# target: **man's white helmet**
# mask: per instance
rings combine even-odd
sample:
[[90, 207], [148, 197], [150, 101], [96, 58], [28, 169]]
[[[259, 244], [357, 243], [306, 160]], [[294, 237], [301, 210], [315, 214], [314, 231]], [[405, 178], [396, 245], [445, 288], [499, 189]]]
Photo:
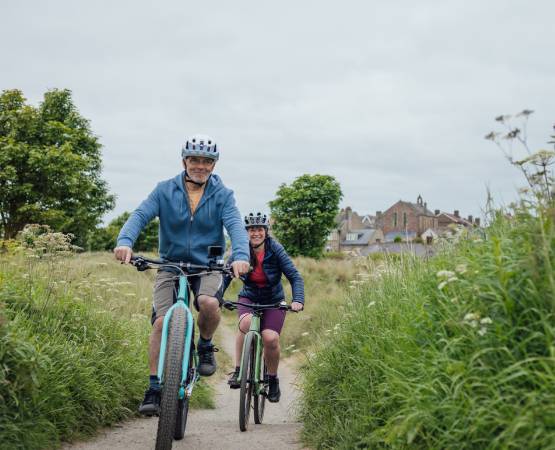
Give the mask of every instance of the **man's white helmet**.
[[205, 157], [217, 160], [219, 159], [219, 149], [214, 139], [206, 135], [202, 135], [194, 135], [188, 138], [182, 148], [182, 158], [184, 159], [188, 156], [194, 156]]

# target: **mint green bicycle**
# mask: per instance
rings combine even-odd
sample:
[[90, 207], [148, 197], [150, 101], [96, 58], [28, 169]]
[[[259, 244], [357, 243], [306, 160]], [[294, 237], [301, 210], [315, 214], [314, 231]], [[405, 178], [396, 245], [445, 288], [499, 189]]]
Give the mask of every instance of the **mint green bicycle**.
[[198, 358], [194, 345], [194, 320], [189, 305], [189, 285], [186, 277], [193, 276], [202, 276], [215, 271], [231, 275], [231, 270], [229, 266], [224, 265], [223, 260], [218, 260], [222, 253], [222, 247], [209, 247], [210, 262], [207, 266], [150, 259], [140, 256], [133, 257], [131, 263], [140, 271], [151, 269], [162, 269], [177, 272], [176, 277], [170, 281], [178, 284], [177, 296], [176, 301], [164, 316], [159, 362], [157, 372], [161, 387], [161, 401], [155, 450], [171, 450], [174, 439], [179, 440], [184, 437], [187, 421], [189, 403], [195, 384], [199, 380], [200, 376], [197, 370]]
[[241, 358], [240, 371], [237, 379], [240, 381], [239, 418], [239, 427], [241, 431], [246, 431], [248, 428], [251, 406], [251, 402], [253, 404], [254, 420], [255, 424], [261, 424], [263, 420], [265, 407], [265, 403], [268, 390], [268, 381], [266, 364], [263, 358], [263, 340], [260, 331], [261, 318], [265, 310], [278, 308], [282, 310], [293, 311], [290, 306], [284, 301], [271, 304], [249, 304], [240, 302], [224, 301], [223, 306], [227, 309], [232, 310], [236, 309], [240, 305], [250, 308], [252, 311], [252, 316], [249, 330], [245, 336]]

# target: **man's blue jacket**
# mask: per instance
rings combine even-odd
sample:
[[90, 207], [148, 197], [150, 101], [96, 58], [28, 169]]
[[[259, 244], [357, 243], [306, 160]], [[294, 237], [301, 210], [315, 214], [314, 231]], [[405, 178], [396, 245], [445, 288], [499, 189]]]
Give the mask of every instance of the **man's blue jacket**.
[[185, 171], [173, 178], [160, 182], [151, 193], [130, 216], [120, 231], [117, 241], [117, 246], [133, 246], [141, 231], [157, 215], [160, 221], [159, 232], [159, 253], [161, 258], [173, 261], [179, 261], [205, 265], [208, 263], [208, 246], [219, 245], [225, 249], [225, 239], [223, 229], [225, 227], [231, 239], [234, 260], [249, 261], [249, 246], [247, 234], [233, 195], [233, 191], [225, 187], [218, 175], [211, 174], [202, 197], [193, 216], [191, 212], [187, 194], [184, 184]]
[[[284, 274], [290, 283], [293, 297], [292, 301], [299, 302], [304, 304], [304, 281], [294, 264], [282, 245], [271, 237], [267, 237], [265, 241], [265, 252], [262, 267], [267, 279], [267, 286], [260, 288], [253, 282], [249, 278], [248, 274], [244, 275], [240, 277], [244, 284], [239, 296], [247, 298], [255, 303], [266, 304], [274, 303], [285, 299], [283, 288], [281, 282], [282, 274]], [[224, 291], [233, 280], [228, 275], [224, 279]], [[233, 254], [227, 263], [231, 263], [235, 258]]]

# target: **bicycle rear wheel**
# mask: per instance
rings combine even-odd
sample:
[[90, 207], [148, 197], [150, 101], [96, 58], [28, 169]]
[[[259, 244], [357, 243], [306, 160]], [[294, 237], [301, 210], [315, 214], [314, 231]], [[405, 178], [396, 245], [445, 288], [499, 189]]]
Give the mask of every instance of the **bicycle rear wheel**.
[[267, 369], [265, 361], [263, 361], [262, 382], [263, 387], [264, 391], [257, 395], [256, 393], [254, 396], [254, 418], [255, 424], [261, 424], [263, 420], [265, 407], [266, 397], [268, 390], [268, 382]]
[[183, 353], [185, 337], [186, 319], [184, 308], [176, 308], [173, 312], [169, 325], [169, 329], [164, 366], [164, 376], [161, 401], [160, 415], [158, 425], [156, 444], [155, 450], [171, 450], [177, 421], [178, 404], [179, 398], [178, 398], [182, 372]]
[[245, 338], [244, 353], [243, 351], [241, 366], [242, 372], [240, 390], [239, 419], [240, 431], [246, 431], [248, 427], [254, 379], [255, 351], [254, 332], [248, 332]]

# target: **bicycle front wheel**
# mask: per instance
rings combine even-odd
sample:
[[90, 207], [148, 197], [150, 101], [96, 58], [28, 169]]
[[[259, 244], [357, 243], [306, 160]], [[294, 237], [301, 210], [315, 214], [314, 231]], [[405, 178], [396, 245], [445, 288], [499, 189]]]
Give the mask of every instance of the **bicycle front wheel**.
[[255, 372], [255, 336], [254, 332], [248, 332], [245, 338], [244, 351], [242, 357], [241, 368], [240, 393], [239, 416], [239, 425], [241, 431], [246, 431], [248, 427]]
[[254, 398], [254, 418], [255, 424], [261, 424], [263, 420], [264, 414], [266, 397], [268, 390], [268, 379], [266, 363], [263, 361], [263, 378], [261, 383], [263, 387], [263, 391], [258, 394], [255, 393]]
[[156, 444], [156, 450], [171, 450], [176, 427], [179, 397], [179, 390], [181, 381], [186, 322], [185, 310], [182, 308], [176, 308], [173, 312], [169, 325], [169, 329], [166, 350], [164, 366], [164, 376], [161, 401], [160, 415], [158, 425]]

